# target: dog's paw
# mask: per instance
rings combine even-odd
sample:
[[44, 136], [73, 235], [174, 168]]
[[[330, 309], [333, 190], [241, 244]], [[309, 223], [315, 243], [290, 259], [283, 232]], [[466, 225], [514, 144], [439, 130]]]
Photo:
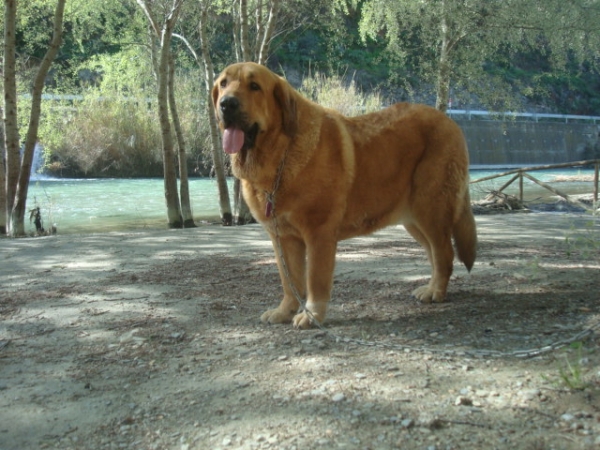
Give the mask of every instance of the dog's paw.
[[287, 323], [291, 323], [294, 313], [295, 312], [283, 312], [278, 308], [274, 309], [268, 310], [261, 315], [261, 321], [265, 323], [276, 324]]
[[306, 311], [302, 311], [302, 312], [296, 315], [293, 319], [293, 324], [294, 328], [299, 329], [308, 329], [315, 325], [315, 320], [322, 324], [324, 318], [319, 314], [314, 313], [310, 313]]
[[444, 302], [445, 298], [445, 294], [435, 289], [428, 285], [422, 286], [414, 290], [412, 294], [413, 296], [423, 303], [439, 303]]

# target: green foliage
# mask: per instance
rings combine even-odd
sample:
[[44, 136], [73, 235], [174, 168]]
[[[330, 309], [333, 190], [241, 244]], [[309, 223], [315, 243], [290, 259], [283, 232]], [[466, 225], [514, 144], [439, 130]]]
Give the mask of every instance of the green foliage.
[[585, 259], [596, 258], [600, 257], [600, 230], [597, 226], [597, 222], [593, 220], [590, 220], [585, 223], [583, 227], [572, 224], [568, 232], [565, 233], [565, 245], [567, 256], [570, 258], [580, 257]]
[[[44, 117], [38, 138], [45, 148], [47, 172], [58, 175], [69, 176], [104, 177], [124, 176], [129, 177], [150, 177], [162, 175], [162, 152], [160, 130], [158, 125], [155, 86], [148, 68], [149, 61], [143, 59], [141, 53], [130, 50], [112, 55], [99, 55], [82, 67], [102, 76], [95, 80], [95, 85], [81, 91], [79, 95], [69, 99], [46, 101], [43, 108]], [[187, 146], [190, 170], [205, 173], [207, 165], [203, 153], [208, 132], [204, 115], [206, 109], [202, 104], [203, 90], [193, 77], [179, 77], [176, 94]]]
[[572, 343], [569, 349], [575, 352], [575, 358], [570, 358], [566, 352], [563, 356], [563, 360], [558, 369], [558, 379], [556, 380], [556, 384], [569, 390], [585, 390], [590, 384], [585, 378], [586, 372], [584, 368], [583, 343], [579, 341]]
[[377, 92], [366, 94], [359, 89], [353, 79], [347, 81], [340, 77], [336, 76], [329, 77], [319, 73], [304, 79], [300, 91], [309, 98], [323, 106], [339, 111], [344, 114], [350, 116], [376, 111], [382, 108], [382, 100], [380, 96]]
[[96, 89], [91, 89], [82, 95], [81, 100], [60, 102], [58, 106], [55, 101], [45, 107], [49, 111], [44, 129], [40, 131], [40, 139], [45, 149], [50, 171], [75, 176], [107, 177], [116, 176], [161, 176], [161, 160], [160, 136], [152, 103], [141, 93], [127, 97], [101, 95]]

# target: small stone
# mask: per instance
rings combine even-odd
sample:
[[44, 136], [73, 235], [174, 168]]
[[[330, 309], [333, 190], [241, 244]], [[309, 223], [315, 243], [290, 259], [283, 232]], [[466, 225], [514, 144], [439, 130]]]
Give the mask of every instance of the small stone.
[[524, 400], [529, 401], [533, 400], [538, 397], [539, 397], [540, 393], [541, 393], [539, 389], [527, 389], [529, 390], [524, 390], [519, 392], [520, 395]]
[[411, 419], [403, 419], [400, 424], [401, 428], [406, 429], [412, 428], [414, 425], [414, 421]]
[[332, 396], [332, 401], [338, 403], [336, 402], [340, 402], [344, 400], [345, 400], [345, 395], [342, 393], [337, 393]]
[[561, 416], [561, 420], [565, 422], [570, 422], [574, 420], [575, 418], [576, 417], [572, 414], [566, 413], [562, 415]]

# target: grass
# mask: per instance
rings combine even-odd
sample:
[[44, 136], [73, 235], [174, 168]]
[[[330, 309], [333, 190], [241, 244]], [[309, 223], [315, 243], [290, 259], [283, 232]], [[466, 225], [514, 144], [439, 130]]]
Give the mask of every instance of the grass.
[[572, 224], [565, 235], [565, 243], [567, 256], [570, 258], [577, 257], [588, 259], [600, 256], [600, 230], [597, 225], [597, 221], [592, 219], [585, 222], [583, 227]]
[[[558, 374], [556, 377], [544, 376], [543, 378], [551, 383], [558, 389], [565, 389], [571, 391], [581, 391], [591, 386], [590, 382], [587, 381], [586, 376], [587, 371], [584, 366], [586, 359], [583, 355], [584, 351], [583, 341], [572, 342], [569, 347], [559, 360]], [[575, 351], [575, 358], [569, 357], [569, 353]]]

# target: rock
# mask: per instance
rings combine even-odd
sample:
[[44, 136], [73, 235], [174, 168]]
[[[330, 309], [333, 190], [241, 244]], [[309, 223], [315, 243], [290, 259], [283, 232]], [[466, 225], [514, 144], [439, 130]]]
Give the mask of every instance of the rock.
[[524, 400], [529, 401], [534, 400], [534, 399], [539, 397], [541, 392], [539, 389], [529, 389], [520, 391], [519, 390], [519, 394]]
[[345, 395], [342, 393], [337, 393], [333, 395], [331, 399], [332, 399], [332, 401], [337, 403], [342, 401], [345, 400]]
[[406, 429], [412, 428], [414, 426], [414, 422], [412, 419], [408, 419], [408, 418], [401, 421], [400, 426], [401, 428]]
[[560, 419], [565, 422], [570, 422], [574, 420], [575, 420], [575, 416], [572, 414], [566, 413], [562, 415], [561, 415]]

